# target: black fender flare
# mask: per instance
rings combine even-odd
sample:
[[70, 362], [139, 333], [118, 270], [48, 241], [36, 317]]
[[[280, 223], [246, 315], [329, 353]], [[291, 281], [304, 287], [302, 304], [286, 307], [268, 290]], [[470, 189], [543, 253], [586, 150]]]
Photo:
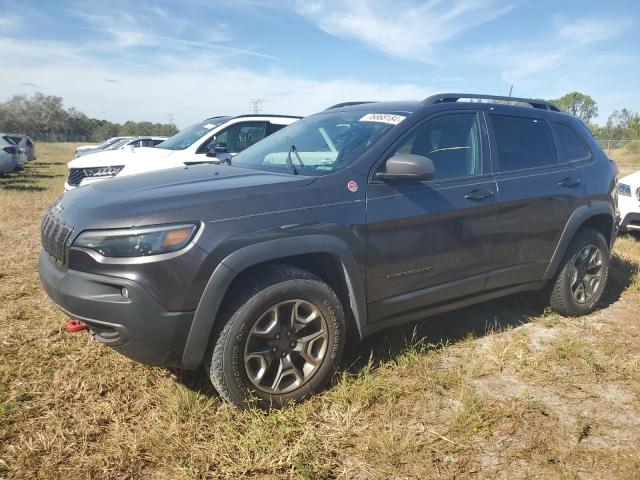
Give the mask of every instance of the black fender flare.
[[557, 271], [570, 243], [581, 226], [593, 216], [604, 214], [612, 216], [612, 231], [608, 240], [612, 248], [615, 234], [615, 210], [611, 203], [604, 201], [596, 201], [589, 204], [584, 205], [578, 208], [572, 213], [567, 222], [543, 278], [547, 280], [551, 279]]
[[244, 270], [260, 263], [296, 255], [318, 253], [327, 253], [337, 256], [342, 264], [345, 281], [348, 288], [350, 305], [360, 337], [362, 337], [366, 323], [366, 297], [364, 283], [354, 255], [346, 243], [335, 236], [318, 234], [272, 240], [244, 247], [228, 255], [215, 269], [206, 286], [195, 313], [183, 352], [182, 363], [185, 368], [196, 368], [201, 364], [210, 341], [217, 314], [225, 296], [235, 277]]

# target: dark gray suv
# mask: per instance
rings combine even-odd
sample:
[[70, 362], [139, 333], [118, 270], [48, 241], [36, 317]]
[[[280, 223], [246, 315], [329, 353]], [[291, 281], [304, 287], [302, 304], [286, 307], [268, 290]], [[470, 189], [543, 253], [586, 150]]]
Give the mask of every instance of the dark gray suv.
[[[341, 360], [349, 329], [361, 338], [386, 327], [423, 318], [433, 314], [517, 292], [549, 288], [551, 307], [564, 315], [581, 315], [594, 311], [605, 287], [614, 235], [614, 173], [610, 162], [581, 122], [543, 101], [463, 94], [441, 94], [419, 102], [352, 102], [335, 106], [286, 127], [234, 157], [229, 165], [190, 166], [103, 182], [70, 192], [46, 212], [42, 225], [43, 248], [38, 264], [46, 293], [71, 317], [85, 323], [97, 340], [142, 363], [192, 369], [204, 366], [221, 396], [236, 405], [280, 406], [324, 388]], [[468, 102], [471, 97], [498, 102]]]

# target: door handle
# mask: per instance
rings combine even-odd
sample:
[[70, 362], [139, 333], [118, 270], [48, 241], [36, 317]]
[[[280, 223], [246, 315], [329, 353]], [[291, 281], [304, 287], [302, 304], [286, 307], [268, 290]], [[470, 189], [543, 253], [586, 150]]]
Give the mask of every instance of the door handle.
[[568, 188], [572, 188], [580, 185], [581, 184], [581, 180], [577, 178], [573, 178], [567, 177], [560, 181], [557, 185]]
[[494, 192], [492, 190], [486, 189], [488, 190], [473, 190], [465, 195], [465, 198], [469, 200], [473, 200], [480, 201], [494, 196]]

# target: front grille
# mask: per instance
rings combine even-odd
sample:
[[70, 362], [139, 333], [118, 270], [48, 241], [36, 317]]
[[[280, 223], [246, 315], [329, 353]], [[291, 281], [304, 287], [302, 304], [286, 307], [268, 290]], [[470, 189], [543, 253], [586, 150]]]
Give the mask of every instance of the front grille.
[[85, 169], [81, 168], [71, 168], [69, 174], [67, 181], [68, 184], [74, 186], [78, 186], [81, 182], [86, 176]]
[[57, 261], [64, 264], [66, 259], [66, 251], [67, 243], [72, 233], [73, 229], [65, 225], [61, 222], [48, 210], [42, 220], [41, 229], [41, 238], [42, 244], [46, 252]]

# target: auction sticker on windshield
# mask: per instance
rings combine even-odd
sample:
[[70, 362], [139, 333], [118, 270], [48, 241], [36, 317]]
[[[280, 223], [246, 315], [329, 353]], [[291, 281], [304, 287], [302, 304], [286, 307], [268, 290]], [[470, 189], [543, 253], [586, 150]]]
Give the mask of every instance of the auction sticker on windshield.
[[359, 121], [368, 122], [376, 122], [389, 124], [393, 125], [397, 125], [406, 118], [405, 116], [392, 114], [378, 113], [371, 113], [363, 116]]

